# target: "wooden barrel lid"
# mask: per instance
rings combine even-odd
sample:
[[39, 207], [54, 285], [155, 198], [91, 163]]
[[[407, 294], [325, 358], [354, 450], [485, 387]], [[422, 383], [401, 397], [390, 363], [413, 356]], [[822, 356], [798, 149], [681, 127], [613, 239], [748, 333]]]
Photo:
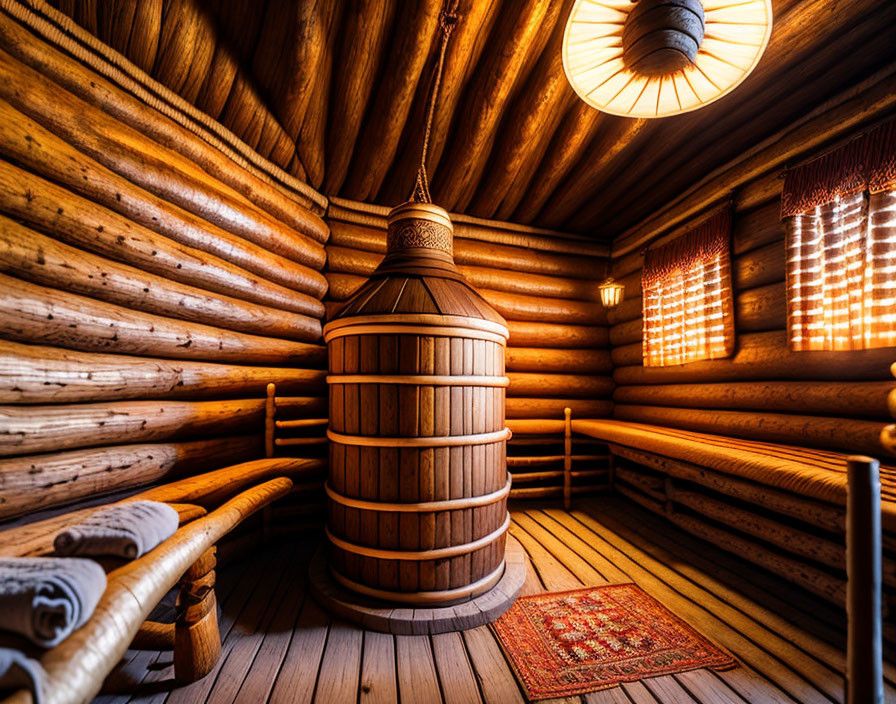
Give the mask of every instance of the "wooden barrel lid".
[[411, 316], [446, 316], [484, 321], [494, 324], [506, 340], [508, 335], [506, 321], [466, 281], [455, 265], [453, 257], [453, 228], [448, 212], [435, 204], [408, 202], [393, 208], [388, 217], [387, 254], [368, 281], [353, 294], [324, 329], [324, 334], [336, 327], [344, 327], [350, 318], [390, 316], [394, 322], [411, 321]]

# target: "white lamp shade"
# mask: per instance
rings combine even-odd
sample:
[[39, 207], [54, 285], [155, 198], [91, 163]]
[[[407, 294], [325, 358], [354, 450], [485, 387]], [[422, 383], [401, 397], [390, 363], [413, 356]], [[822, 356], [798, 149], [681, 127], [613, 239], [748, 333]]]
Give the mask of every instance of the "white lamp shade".
[[771, 0], [705, 0], [703, 4], [705, 23], [704, 37], [692, 64], [667, 75], [649, 76], [631, 70], [623, 61], [622, 31], [629, 13], [634, 6], [632, 0], [576, 0], [565, 29], [562, 52], [564, 70], [575, 92], [587, 103], [605, 113], [631, 117], [656, 118], [692, 111], [716, 100], [733, 90], [756, 66], [769, 40], [772, 24]]

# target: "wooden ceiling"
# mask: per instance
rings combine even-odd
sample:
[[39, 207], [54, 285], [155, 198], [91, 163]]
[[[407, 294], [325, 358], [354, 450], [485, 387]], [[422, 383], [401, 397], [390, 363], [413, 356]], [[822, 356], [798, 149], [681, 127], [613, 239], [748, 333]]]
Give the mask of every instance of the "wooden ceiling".
[[[575, 97], [564, 76], [560, 55], [561, 37], [572, 0], [460, 0], [461, 20], [451, 40], [431, 141], [428, 165], [434, 201], [452, 211], [584, 233], [608, 241], [647, 216], [709, 172], [780, 129], [832, 95], [896, 59], [896, 3], [891, 0], [774, 0], [775, 23], [769, 47], [755, 72], [732, 94], [694, 113], [657, 120], [637, 120], [600, 114]], [[231, 129], [257, 151], [326, 194], [391, 206], [407, 199], [413, 184], [423, 130], [424, 103], [436, 55], [441, 0], [53, 0], [52, 4], [193, 104]]]

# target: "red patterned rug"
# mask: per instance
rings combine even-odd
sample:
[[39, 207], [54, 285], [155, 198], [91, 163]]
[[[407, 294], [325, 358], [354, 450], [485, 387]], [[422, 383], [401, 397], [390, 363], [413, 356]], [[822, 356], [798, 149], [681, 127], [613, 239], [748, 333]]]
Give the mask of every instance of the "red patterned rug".
[[618, 584], [558, 593], [550, 593], [521, 597], [493, 626], [523, 685], [529, 698], [533, 700], [579, 694], [645, 678], [702, 668], [729, 669], [737, 664], [730, 655], [718, 648], [634, 584]]

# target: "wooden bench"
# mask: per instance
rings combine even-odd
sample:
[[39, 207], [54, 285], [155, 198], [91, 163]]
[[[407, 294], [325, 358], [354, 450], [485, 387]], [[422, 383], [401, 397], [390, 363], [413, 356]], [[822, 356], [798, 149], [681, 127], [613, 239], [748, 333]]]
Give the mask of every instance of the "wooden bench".
[[[46, 704], [90, 701], [130, 646], [174, 649], [175, 679], [185, 683], [204, 677], [214, 666], [220, 653], [214, 586], [217, 542], [252, 514], [289, 493], [295, 485], [321, 479], [326, 461], [314, 459], [277, 458], [251, 461], [151, 488], [115, 503], [149, 500], [167, 502], [179, 512], [180, 526], [176, 534], [140, 558], [122, 565], [121, 561], [100, 560], [107, 571], [108, 585], [93, 615], [84, 626], [40, 658], [47, 673]], [[37, 556], [53, 553], [53, 538], [65, 527], [104, 507], [98, 505], [0, 531], [0, 556]], [[145, 619], [169, 590], [179, 585], [176, 622], [172, 625], [149, 622]], [[5, 700], [7, 704], [31, 702], [31, 694], [23, 689]]]
[[[698, 536], [782, 576], [841, 606], [846, 600], [845, 550], [847, 479], [845, 454], [617, 420], [572, 420], [572, 431], [607, 442], [613, 459], [611, 470], [614, 489]], [[883, 568], [885, 595], [896, 606], [896, 467], [880, 466], [884, 555]]]

